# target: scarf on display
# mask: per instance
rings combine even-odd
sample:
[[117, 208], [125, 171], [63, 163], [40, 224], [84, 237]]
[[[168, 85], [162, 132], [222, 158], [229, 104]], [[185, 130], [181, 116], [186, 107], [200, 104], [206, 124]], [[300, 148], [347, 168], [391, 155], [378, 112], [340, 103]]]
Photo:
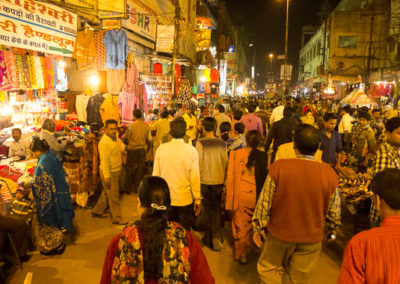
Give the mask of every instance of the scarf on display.
[[35, 74], [36, 80], [36, 84], [38, 89], [44, 89], [44, 83], [42, 66], [41, 61], [41, 57], [35, 56], [33, 58], [34, 62]]
[[27, 58], [28, 58], [29, 70], [30, 77], [31, 83], [31, 85], [33, 89], [37, 89], [38, 88], [37, 84], [36, 75], [35, 65], [33, 56], [28, 55]]
[[[162, 255], [163, 269], [163, 278], [159, 279], [157, 283], [190, 283], [190, 254], [185, 229], [179, 224], [169, 221], [165, 232], [166, 236]], [[138, 226], [138, 222], [133, 225], [125, 227], [120, 238], [113, 265], [111, 279], [111, 283], [145, 283], [144, 278], [144, 274], [143, 253], [139, 239]]]
[[50, 57], [46, 56], [44, 59], [45, 79], [46, 83], [45, 88], [48, 89], [53, 89], [53, 78], [54, 74], [53, 67], [52, 57]]
[[8, 76], [10, 85], [10, 89], [17, 89], [19, 88], [17, 71], [15, 59], [15, 57], [13, 53], [8, 51], [4, 51], [4, 58], [6, 63]]
[[4, 53], [3, 51], [0, 51], [0, 90], [6, 90], [10, 88], [10, 84], [8, 72], [6, 63]]

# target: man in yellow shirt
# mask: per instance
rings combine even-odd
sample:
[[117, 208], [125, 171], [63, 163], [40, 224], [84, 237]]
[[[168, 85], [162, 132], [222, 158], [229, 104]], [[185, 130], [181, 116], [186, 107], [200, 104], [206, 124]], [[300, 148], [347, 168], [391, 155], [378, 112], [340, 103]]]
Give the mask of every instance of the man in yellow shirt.
[[114, 120], [107, 120], [105, 123], [105, 133], [101, 139], [98, 146], [100, 161], [100, 174], [103, 186], [103, 190], [92, 212], [92, 217], [105, 218], [104, 213], [107, 207], [110, 207], [111, 219], [113, 224], [123, 225], [127, 223], [121, 219], [119, 191], [119, 180], [122, 164], [122, 153], [120, 144], [118, 141], [117, 135], [118, 123]]
[[186, 123], [187, 127], [186, 135], [188, 135], [192, 141], [193, 145], [194, 144], [197, 137], [197, 119], [195, 115], [194, 114], [194, 109], [190, 107], [189, 107], [186, 112], [186, 113], [183, 117]]

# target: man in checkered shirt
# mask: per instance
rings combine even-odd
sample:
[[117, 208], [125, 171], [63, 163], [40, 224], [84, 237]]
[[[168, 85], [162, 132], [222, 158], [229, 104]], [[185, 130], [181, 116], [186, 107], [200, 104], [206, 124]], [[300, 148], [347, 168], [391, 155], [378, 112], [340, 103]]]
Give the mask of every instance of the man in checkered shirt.
[[[376, 153], [375, 159], [373, 161], [372, 171], [374, 176], [378, 173], [382, 171], [387, 168], [395, 168], [400, 169], [400, 117], [395, 117], [388, 120], [385, 124], [387, 141], [383, 143]], [[373, 224], [379, 222], [379, 215], [374, 205], [375, 204], [371, 204], [370, 219]]]

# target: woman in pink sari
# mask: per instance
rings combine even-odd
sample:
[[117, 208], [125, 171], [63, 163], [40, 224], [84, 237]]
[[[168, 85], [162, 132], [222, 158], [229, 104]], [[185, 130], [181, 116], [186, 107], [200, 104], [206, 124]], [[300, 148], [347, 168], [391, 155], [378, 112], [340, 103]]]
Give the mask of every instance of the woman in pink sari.
[[226, 185], [226, 210], [232, 211], [232, 231], [235, 242], [235, 259], [242, 264], [247, 264], [247, 254], [251, 251], [254, 246], [252, 238], [252, 227], [251, 220], [256, 204], [257, 198], [260, 193], [268, 172], [267, 168], [268, 164], [268, 159], [266, 153], [257, 149], [257, 147], [261, 141], [261, 137], [258, 131], [248, 131], [246, 134], [246, 148], [240, 149], [235, 151], [231, 151], [229, 161]]

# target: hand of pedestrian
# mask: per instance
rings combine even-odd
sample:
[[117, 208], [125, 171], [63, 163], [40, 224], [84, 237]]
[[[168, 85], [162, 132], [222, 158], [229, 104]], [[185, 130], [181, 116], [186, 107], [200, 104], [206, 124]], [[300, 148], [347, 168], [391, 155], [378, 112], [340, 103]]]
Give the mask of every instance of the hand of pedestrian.
[[266, 235], [264, 230], [260, 231], [262, 232], [254, 232], [253, 235], [253, 239], [254, 243], [258, 246], [257, 247], [261, 248], [262, 245], [264, 240], [266, 239]]
[[199, 216], [199, 215], [201, 211], [201, 201], [195, 201], [194, 206], [194, 212], [196, 217]]

